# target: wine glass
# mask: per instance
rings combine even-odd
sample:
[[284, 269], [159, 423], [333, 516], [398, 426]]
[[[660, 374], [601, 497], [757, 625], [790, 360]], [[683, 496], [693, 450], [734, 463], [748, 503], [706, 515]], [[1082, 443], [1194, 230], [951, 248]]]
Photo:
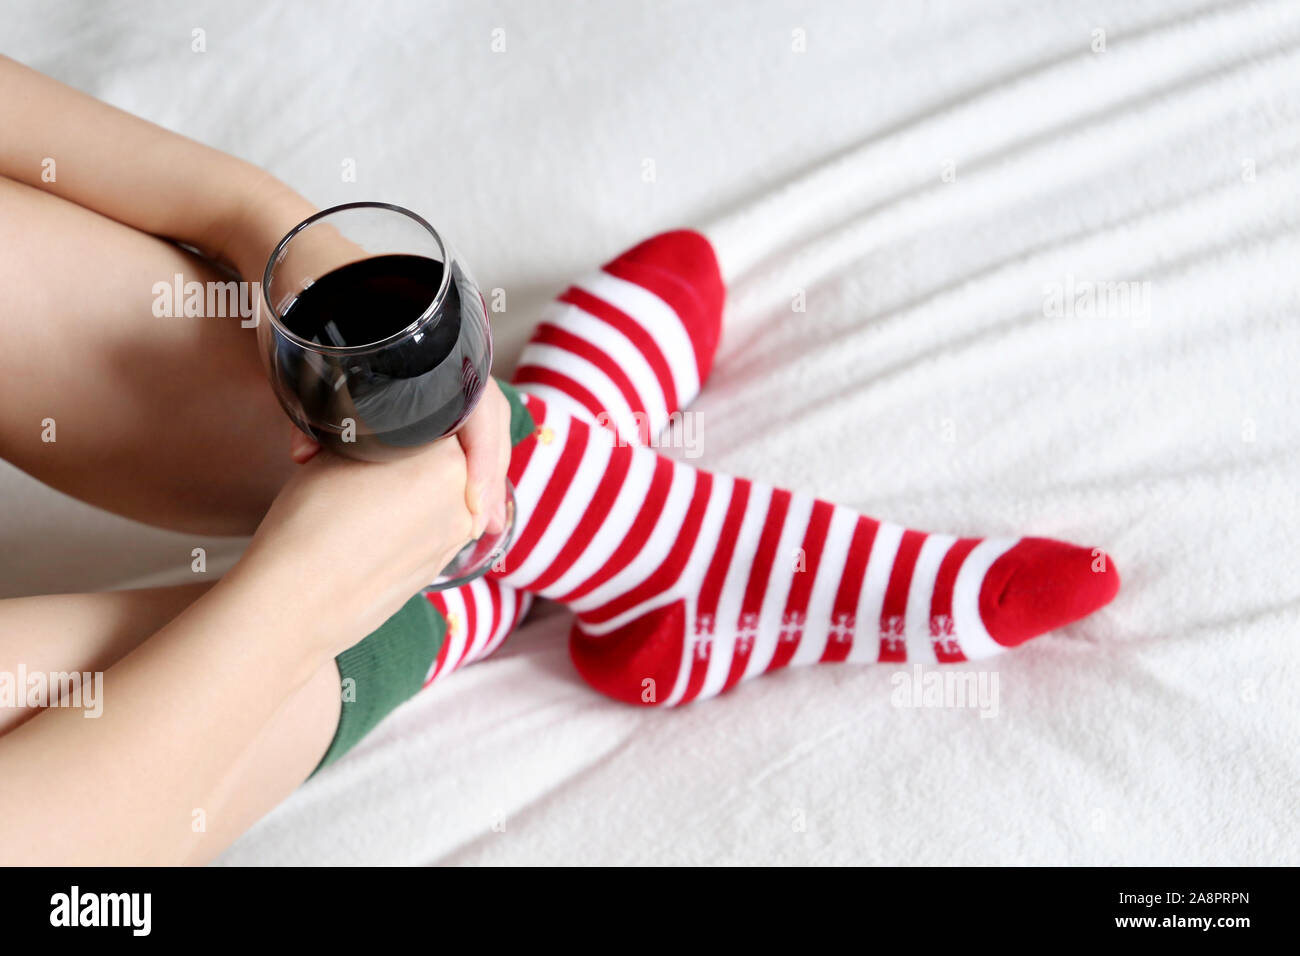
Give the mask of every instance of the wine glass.
[[[477, 285], [449, 245], [422, 217], [398, 205], [359, 201], [322, 210], [294, 227], [275, 247], [264, 271], [261, 303], [270, 320], [258, 323], [258, 339], [274, 392], [292, 421], [321, 445], [347, 457], [371, 461], [396, 459], [454, 434], [474, 411], [490, 376], [492, 345], [486, 305]], [[453, 587], [484, 574], [509, 545], [514, 525], [514, 492], [507, 482], [506, 524], [501, 533], [486, 533], [465, 547], [431, 586], [438, 589]]]

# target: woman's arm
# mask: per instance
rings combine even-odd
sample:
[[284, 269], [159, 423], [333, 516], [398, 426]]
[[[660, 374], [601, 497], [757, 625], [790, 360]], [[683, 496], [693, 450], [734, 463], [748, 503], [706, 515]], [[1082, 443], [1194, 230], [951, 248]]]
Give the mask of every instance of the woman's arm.
[[273, 246], [288, 229], [315, 211], [311, 203], [262, 169], [108, 105], [0, 55], [0, 175], [41, 188], [142, 231], [190, 245], [215, 260], [234, 267], [247, 281], [260, 281], [262, 268]]
[[[284, 705], [331, 660], [314, 638], [318, 629], [329, 625], [323, 596], [302, 593], [302, 583], [233, 573], [104, 674], [101, 692], [102, 714], [89, 719], [80, 708], [49, 708], [0, 739], [0, 808], [4, 864], [175, 865], [190, 859], [222, 821], [230, 777]], [[301, 747], [315, 749], [299, 763], [307, 772], [329, 744], [334, 726], [326, 719], [303, 733]], [[294, 583], [302, 600], [286, 600], [285, 585]], [[332, 697], [339, 699], [336, 674]]]
[[[0, 55], [0, 175], [49, 191], [141, 231], [190, 245], [209, 258], [234, 268], [246, 282], [260, 282], [267, 259], [285, 233], [317, 210], [311, 203], [262, 169], [117, 109]], [[498, 531], [504, 524], [507, 453], [501, 454], [499, 437], [509, 419], [499, 394], [458, 433], [469, 460], [468, 504], [476, 519], [476, 533], [486, 526]], [[54, 161], [54, 181], [43, 178], [46, 158]]]
[[[78, 708], [50, 707], [0, 738], [0, 863], [174, 864], [210, 855], [284, 795], [286, 766], [307, 774], [331, 742], [339, 711], [339, 687], [331, 659], [381, 625], [437, 573], [469, 538], [473, 519], [464, 504], [465, 458], [456, 442], [440, 442], [409, 458], [382, 464], [349, 462], [324, 453], [302, 467], [280, 493], [238, 565], [215, 586], [104, 673], [100, 716], [88, 719]], [[285, 734], [285, 710], [302, 704], [309, 686], [311, 722]], [[193, 827], [199, 810], [210, 819], [206, 835]], [[19, 621], [0, 602], [0, 627]], [[277, 760], [275, 774], [264, 772], [270, 759]]]

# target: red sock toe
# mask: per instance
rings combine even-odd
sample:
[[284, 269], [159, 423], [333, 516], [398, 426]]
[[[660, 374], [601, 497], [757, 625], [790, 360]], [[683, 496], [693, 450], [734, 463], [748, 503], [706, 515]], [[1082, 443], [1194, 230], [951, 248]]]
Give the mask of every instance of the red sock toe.
[[1098, 549], [1089, 549], [1049, 539], [1032, 537], [1023, 539], [994, 562], [985, 576], [980, 592], [979, 605], [981, 617], [989, 634], [1001, 645], [1013, 646], [1086, 616], [1111, 601], [1119, 589], [1119, 573], [1110, 557]]
[[716, 256], [708, 239], [700, 233], [689, 230], [677, 230], [657, 235], [637, 245], [603, 267], [605, 272], [652, 291], [671, 306], [686, 326], [693, 345], [701, 382], [708, 376], [720, 336], [725, 287]]
[[615, 636], [591, 638], [585, 635], [575, 622], [570, 635], [570, 655], [579, 673], [589, 685], [608, 696], [630, 704], [660, 704], [671, 692], [680, 668], [684, 644], [684, 609], [680, 601], [642, 617]]

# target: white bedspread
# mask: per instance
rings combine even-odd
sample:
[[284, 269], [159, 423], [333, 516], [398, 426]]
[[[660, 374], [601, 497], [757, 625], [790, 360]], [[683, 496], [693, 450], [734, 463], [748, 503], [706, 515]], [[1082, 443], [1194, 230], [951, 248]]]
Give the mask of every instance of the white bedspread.
[[[568, 665], [563, 610], [543, 605], [498, 656], [404, 706], [347, 759], [304, 787], [224, 856], [224, 863], [1299, 863], [1298, 786], [1300, 375], [1300, 3], [1146, 0], [887, 3], [363, 3], [3, 3], [0, 40], [7, 53], [127, 109], [263, 164], [322, 204], [376, 197], [411, 205], [452, 235], [485, 287], [506, 289], [509, 310], [496, 318], [500, 373], [508, 373], [540, 306], [577, 274], [664, 227], [710, 224], [733, 280], [724, 341], [703, 397], [704, 466], [792, 486], [918, 527], [967, 533], [1036, 533], [1105, 546], [1121, 567], [1123, 590], [1104, 612], [987, 665], [999, 685], [997, 711], [892, 707], [896, 667], [824, 667], [780, 674], [679, 712], [637, 711], [590, 693]], [[4, 593], [117, 586], [185, 575], [192, 539], [141, 528], [67, 500], [9, 469], [0, 472]], [[1077, 294], [1097, 283], [1120, 283], [1091, 312]]]

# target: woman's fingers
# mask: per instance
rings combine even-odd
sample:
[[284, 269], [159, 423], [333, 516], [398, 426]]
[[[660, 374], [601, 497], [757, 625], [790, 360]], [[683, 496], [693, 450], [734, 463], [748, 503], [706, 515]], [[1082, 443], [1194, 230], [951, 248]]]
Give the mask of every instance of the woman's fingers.
[[297, 464], [302, 465], [309, 461], [320, 452], [321, 446], [297, 427], [291, 425], [291, 433], [290, 452], [292, 460]]
[[457, 434], [466, 457], [468, 476], [466, 503], [474, 517], [474, 538], [486, 530], [495, 533], [504, 529], [505, 505], [505, 485], [510, 456], [509, 431], [509, 405], [494, 380], [489, 379], [484, 395], [475, 411]]
[[457, 442], [438, 441], [429, 446], [417, 457], [421, 459], [419, 485], [438, 490], [439, 495], [452, 494], [444, 499], [448, 502], [440, 511], [439, 538], [446, 543], [446, 549], [437, 560], [434, 575], [438, 574], [477, 533], [477, 523], [466, 507], [466, 493], [462, 490], [468, 487], [467, 459], [461, 446]]
[[[489, 379], [484, 395], [475, 410], [457, 434], [465, 458], [468, 477], [465, 494], [465, 502], [473, 517], [473, 537], [477, 539], [485, 530], [496, 534], [505, 529], [506, 511], [506, 478], [510, 462], [511, 448], [509, 440], [510, 410], [508, 403], [494, 380]], [[316, 441], [296, 427], [291, 426], [290, 454], [293, 461], [300, 465], [312, 460], [322, 449]]]
[[415, 593], [429, 584], [471, 537], [473, 520], [466, 502], [467, 460], [460, 443], [440, 440], [409, 456], [382, 463], [359, 462], [335, 455], [326, 447], [293, 474], [277, 496], [240, 564], [244, 571], [283, 579], [285, 588], [295, 588], [299, 601], [333, 606], [347, 627], [321, 634], [334, 655], [380, 625]]

